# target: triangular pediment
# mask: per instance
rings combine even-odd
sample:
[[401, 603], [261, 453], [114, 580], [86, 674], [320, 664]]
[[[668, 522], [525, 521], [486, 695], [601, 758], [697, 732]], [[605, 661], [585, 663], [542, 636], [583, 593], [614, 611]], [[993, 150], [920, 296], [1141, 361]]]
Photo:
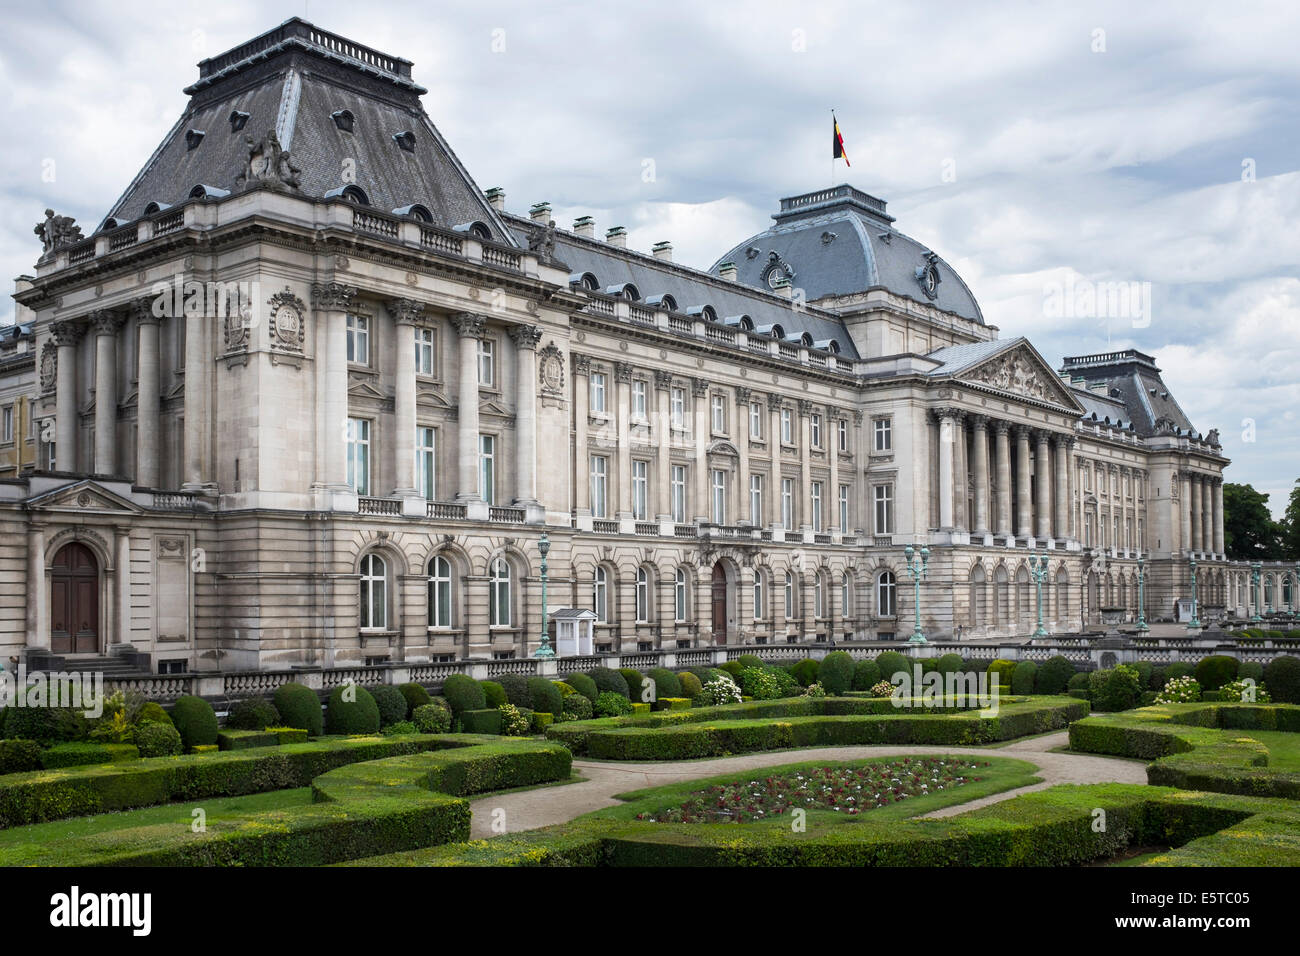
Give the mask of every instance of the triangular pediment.
[[1052, 369], [1026, 340], [1022, 339], [1003, 350], [956, 373], [954, 377], [959, 381], [980, 386], [1007, 394], [1040, 402], [1046, 402], [1082, 415], [1084, 410]]
[[501, 401], [494, 399], [490, 399], [481, 402], [480, 407], [480, 414], [501, 417], [513, 417], [513, 411], [505, 406]]
[[90, 479], [86, 479], [45, 493], [30, 500], [29, 507], [40, 510], [63, 511], [67, 510], [106, 513], [140, 514], [141, 510], [136, 504]]
[[377, 401], [383, 401], [388, 398], [383, 391], [376, 387], [368, 381], [364, 380], [354, 380], [349, 383], [348, 390], [349, 397], [353, 397], [371, 399]]

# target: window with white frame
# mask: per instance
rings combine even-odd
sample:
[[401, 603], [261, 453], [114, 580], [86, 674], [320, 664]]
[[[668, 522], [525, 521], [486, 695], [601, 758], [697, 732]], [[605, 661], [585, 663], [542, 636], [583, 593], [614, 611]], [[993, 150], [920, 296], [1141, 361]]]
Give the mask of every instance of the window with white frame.
[[607, 570], [602, 566], [597, 566], [593, 579], [593, 592], [592, 596], [593, 608], [598, 623], [608, 623], [608, 597], [609, 587]]
[[347, 428], [347, 479], [349, 487], [358, 495], [365, 496], [370, 495], [370, 436], [371, 422], [367, 419], [349, 418]]
[[752, 526], [757, 527], [762, 526], [763, 504], [763, 476], [755, 474], [750, 476], [749, 488], [750, 520]]
[[495, 388], [497, 380], [496, 371], [496, 344], [495, 339], [486, 336], [479, 339], [478, 357], [479, 375], [479, 385], [484, 388]]
[[761, 440], [763, 436], [763, 410], [761, 402], [751, 402], [749, 406], [750, 437], [755, 440]]
[[848, 420], [841, 418], [836, 420], [837, 440], [838, 451], [847, 453], [849, 450], [849, 435]]
[[670, 391], [670, 420], [672, 428], [685, 429], [686, 405], [685, 388], [673, 387]]
[[794, 577], [792, 572], [787, 570], [785, 574], [784, 585], [784, 615], [787, 620], [794, 618], [795, 612], [794, 595], [795, 597]]
[[892, 418], [878, 418], [873, 421], [874, 441], [873, 447], [876, 452], [886, 452], [892, 450]]
[[508, 561], [503, 557], [498, 556], [491, 562], [489, 578], [489, 592], [490, 608], [489, 627], [509, 628], [512, 623], [512, 573]]
[[878, 617], [896, 617], [896, 581], [893, 573], [887, 570], [880, 572], [876, 579], [877, 591], [876, 597], [877, 613]]
[[821, 533], [823, 524], [823, 483], [819, 481], [812, 481], [810, 487], [811, 523], [813, 532]]
[[6, 443], [10, 443], [14, 441], [14, 407], [9, 405], [0, 410], [0, 442]]
[[713, 469], [711, 475], [712, 521], [716, 524], [722, 525], [726, 523], [726, 482], [727, 474], [725, 470]]
[[756, 570], [753, 585], [753, 619], [756, 621], [764, 620], [765, 600], [764, 578], [762, 570]]
[[487, 435], [481, 435], [479, 441], [480, 449], [479, 488], [480, 498], [490, 505], [495, 504], [495, 436]]
[[387, 628], [387, 566], [383, 558], [376, 554], [368, 554], [362, 557], [360, 565], [360, 628], [367, 630], [382, 630]]
[[853, 583], [852, 576], [847, 572], [841, 575], [841, 616], [850, 618], [853, 614]]
[[635, 591], [636, 623], [648, 623], [650, 619], [650, 591], [651, 587], [649, 573], [645, 567], [638, 567], [637, 572]]
[[822, 417], [820, 413], [812, 413], [809, 418], [810, 428], [810, 443], [812, 448], [822, 448]]
[[417, 375], [432, 377], [436, 375], [436, 331], [428, 328], [416, 328], [415, 333], [415, 360]]
[[875, 486], [873, 490], [874, 502], [874, 533], [880, 535], [892, 534], [894, 526], [894, 515], [893, 484], [883, 484]]
[[648, 517], [648, 475], [649, 463], [645, 460], [633, 460], [631, 464], [632, 480], [632, 505], [634, 520], [646, 521]]
[[825, 610], [825, 592], [823, 575], [820, 572], [814, 575], [813, 589], [814, 591], [814, 619], [823, 619], [826, 617]]
[[794, 494], [794, 480], [790, 478], [781, 478], [781, 525], [784, 530], [792, 530], [794, 526], [794, 514], [793, 510]]
[[416, 430], [416, 486], [420, 494], [427, 500], [434, 500], [436, 496], [436, 428], [420, 425]]
[[428, 628], [451, 628], [452, 577], [450, 561], [444, 556], [435, 556], [428, 564]]
[[791, 409], [783, 407], [780, 414], [781, 442], [786, 445], [793, 445], [793, 419]]
[[672, 465], [670, 483], [670, 507], [672, 520], [677, 523], [685, 523], [686, 519], [687, 482], [686, 465]]
[[592, 516], [596, 518], [606, 518], [608, 513], [608, 458], [604, 456], [590, 456], [590, 504]]
[[849, 506], [850, 498], [850, 486], [846, 484], [840, 484], [838, 490], [838, 497], [837, 501], [838, 509], [838, 527], [842, 533], [848, 533], [851, 527], [850, 520]]
[[711, 399], [712, 430], [714, 434], [723, 435], [727, 434], [727, 419], [726, 396], [719, 394], [714, 394]]
[[590, 387], [590, 413], [598, 415], [604, 414], [607, 410], [607, 382], [605, 373], [592, 371], [589, 379]]
[[680, 567], [676, 570], [674, 588], [674, 606], [675, 620], [682, 623], [688, 619], [688, 607], [687, 598], [688, 594], [687, 571]]
[[647, 406], [648, 385], [645, 379], [634, 379], [632, 383], [632, 400], [631, 415], [634, 421], [644, 422], [648, 419]]
[[370, 317], [350, 314], [346, 318], [347, 348], [347, 361], [352, 364], [369, 365], [370, 361]]

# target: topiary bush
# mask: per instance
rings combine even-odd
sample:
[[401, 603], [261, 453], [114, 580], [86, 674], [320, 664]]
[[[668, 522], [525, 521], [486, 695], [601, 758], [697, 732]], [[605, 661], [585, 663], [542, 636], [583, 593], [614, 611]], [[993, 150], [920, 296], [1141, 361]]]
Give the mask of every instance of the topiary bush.
[[521, 737], [529, 735], [531, 727], [530, 712], [526, 709], [518, 707], [511, 703], [504, 703], [497, 708], [500, 714], [500, 734], [509, 737]]
[[576, 673], [563, 678], [563, 681], [573, 688], [580, 694], [587, 698], [589, 702], [594, 702], [600, 692], [594, 680], [586, 674]]
[[397, 687], [389, 685], [380, 685], [373, 688], [370, 692], [375, 702], [379, 712], [381, 728], [405, 720], [407, 712], [407, 702], [406, 698]]
[[1264, 672], [1264, 666], [1261, 662], [1255, 661], [1242, 661], [1238, 669], [1238, 679], [1243, 680], [1250, 679], [1258, 683], [1262, 681]]
[[1183, 661], [1178, 661], [1170, 664], [1165, 667], [1165, 673], [1166, 681], [1181, 677], [1193, 675], [1193, 668], [1191, 664]]
[[528, 685], [529, 678], [519, 674], [504, 674], [497, 680], [504, 691], [506, 701], [517, 707], [530, 707], [531, 695]]
[[1138, 705], [1141, 695], [1141, 690], [1136, 669], [1127, 665], [1119, 665], [1110, 670], [1096, 672], [1093, 677], [1104, 675], [1099, 685], [1094, 681], [1091, 685], [1093, 689], [1092, 703], [1095, 709], [1106, 712], [1115, 712], [1130, 709]]
[[703, 686], [701, 680], [693, 673], [688, 671], [684, 671], [676, 675], [680, 686], [680, 696], [691, 699], [699, 695]]
[[412, 714], [412, 721], [420, 733], [429, 734], [442, 734], [451, 731], [452, 717], [450, 710], [439, 704], [431, 703], [417, 707]]
[[1300, 657], [1285, 655], [1274, 659], [1264, 668], [1263, 681], [1275, 702], [1295, 704], [1300, 704]]
[[735, 680], [738, 680], [741, 671], [745, 669], [745, 665], [741, 664], [739, 660], [732, 660], [719, 665], [718, 669], [726, 673]]
[[554, 715], [562, 713], [563, 698], [560, 692], [548, 678], [534, 677], [527, 680], [528, 688], [531, 695], [530, 709], [536, 712], [542, 712]]
[[639, 671], [629, 668], [621, 668], [619, 672], [627, 683], [629, 699], [634, 702], [649, 702], [649, 687], [644, 676]]
[[684, 696], [682, 690], [681, 684], [676, 674], [666, 668], [656, 667], [649, 670], [647, 676], [655, 683], [655, 699], [666, 697], [675, 698]]
[[417, 707], [425, 705], [431, 702], [431, 696], [421, 684], [413, 682], [403, 683], [398, 688], [407, 702], [407, 718], [409, 719]]
[[1224, 655], [1212, 655], [1204, 658], [1196, 664], [1193, 675], [1204, 691], [1210, 691], [1217, 690], [1225, 684], [1236, 678], [1238, 671], [1238, 662], [1235, 658]]
[[1036, 676], [1038, 669], [1034, 662], [1026, 660], [1018, 662], [1013, 670], [1011, 682], [1011, 692], [1016, 695], [1028, 695], [1034, 692]]
[[486, 708], [486, 702], [483, 690], [478, 682], [463, 674], [452, 674], [445, 679], [442, 690], [442, 695], [450, 706], [454, 716], [458, 716], [465, 710], [481, 710]]
[[632, 704], [626, 696], [613, 691], [606, 691], [599, 694], [593, 706], [593, 710], [596, 717], [609, 717], [624, 716], [632, 712]]
[[766, 663], [758, 656], [751, 653], [744, 653], [735, 659], [743, 667], [763, 667]]
[[988, 665], [987, 672], [991, 692], [994, 674], [998, 675], [998, 683], [1000, 692], [1004, 692], [1011, 688], [1016, 664], [1011, 661], [1003, 659], [996, 659]]
[[874, 660], [862, 659], [855, 662], [854, 675], [852, 685], [853, 690], [860, 691], [866, 691], [880, 680], [880, 672], [878, 664]]
[[139, 725], [134, 732], [134, 742], [141, 758], [180, 755], [184, 749], [181, 735], [173, 725], [149, 721]]
[[820, 683], [828, 695], [841, 696], [852, 688], [855, 671], [855, 661], [846, 651], [831, 651], [821, 662], [816, 683]]
[[608, 692], [619, 694], [626, 698], [629, 698], [629, 690], [626, 679], [619, 672], [609, 668], [597, 667], [587, 672], [587, 676], [593, 680], [598, 693], [597, 697], [592, 703], [598, 702], [600, 694]]
[[808, 658], [797, 662], [789, 666], [789, 670], [792, 675], [802, 687], [806, 687], [817, 681], [820, 665], [818, 661]]
[[1154, 670], [1154, 663], [1147, 661], [1138, 661], [1133, 664], [1138, 673], [1139, 683], [1142, 688], [1148, 687]]
[[1091, 673], [1080, 671], [1072, 675], [1067, 682], [1067, 689], [1071, 691], [1078, 690], [1088, 691], [1091, 680]]
[[170, 726], [174, 726], [171, 718], [160, 704], [153, 701], [146, 701], [137, 712], [135, 720], [137, 725], [147, 722], [161, 723]]
[[289, 682], [278, 687], [273, 698], [274, 704], [280, 715], [281, 723], [286, 726], [306, 730], [309, 736], [320, 736], [323, 732], [323, 717], [320, 698], [315, 691], [299, 683]]
[[326, 728], [330, 734], [354, 735], [378, 733], [381, 725], [380, 712], [373, 696], [364, 688], [357, 685], [345, 685], [334, 689], [329, 697], [326, 710]]
[[591, 701], [584, 695], [576, 692], [565, 698], [562, 704], [562, 715], [565, 720], [584, 720], [592, 718], [594, 714], [594, 709]]
[[880, 679], [889, 682], [896, 673], [905, 672], [911, 677], [912, 669], [910, 662], [903, 654], [895, 651], [887, 651], [880, 654], [875, 660], [880, 672]]
[[767, 668], [760, 666], [742, 668], [739, 675], [739, 684], [742, 694], [755, 700], [769, 700], [776, 699], [782, 696], [780, 686], [775, 677]]
[[1035, 679], [1035, 683], [1038, 693], [1048, 695], [1058, 695], [1065, 692], [1076, 672], [1075, 665], [1062, 655], [1055, 655], [1044, 662], [1037, 672]]
[[412, 721], [402, 720], [387, 725], [381, 728], [380, 734], [386, 736], [412, 735], [420, 732], [416, 724]]
[[[12, 738], [0, 741], [0, 774], [19, 773], [42, 769], [42, 753], [40, 744], [33, 740]], [[14, 708], [18, 710], [27, 708]]]
[[483, 691], [487, 708], [496, 708], [505, 703], [509, 702], [509, 698], [505, 691], [503, 686], [499, 682], [483, 680], [479, 682]]
[[184, 745], [187, 750], [199, 745], [216, 744], [219, 730], [216, 716], [211, 704], [199, 697], [187, 695], [176, 699], [171, 712], [172, 720], [176, 730], [180, 733]]
[[226, 720], [226, 728], [233, 729], [261, 731], [270, 726], [278, 726], [281, 721], [280, 714], [273, 704], [261, 698], [246, 698], [235, 701], [230, 707]]
[[562, 698], [566, 698], [577, 693], [570, 685], [558, 680], [552, 680], [551, 682], [560, 693]]
[[936, 660], [936, 669], [941, 673], [945, 674], [962, 672], [964, 665], [962, 657], [955, 653], [949, 653], [941, 656]]

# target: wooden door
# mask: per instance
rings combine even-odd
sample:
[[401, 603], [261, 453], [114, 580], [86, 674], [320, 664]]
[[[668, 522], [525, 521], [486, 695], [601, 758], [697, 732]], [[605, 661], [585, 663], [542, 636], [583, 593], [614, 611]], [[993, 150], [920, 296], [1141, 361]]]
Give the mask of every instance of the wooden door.
[[92, 654], [99, 652], [99, 611], [98, 604], [99, 580], [98, 565], [92, 552], [83, 544], [71, 543], [60, 549], [52, 564], [50, 585], [51, 595], [51, 651], [56, 654]]
[[714, 641], [718, 644], [725, 644], [727, 633], [727, 582], [724, 567], [719, 563], [713, 567], [711, 580], [712, 590], [712, 621]]

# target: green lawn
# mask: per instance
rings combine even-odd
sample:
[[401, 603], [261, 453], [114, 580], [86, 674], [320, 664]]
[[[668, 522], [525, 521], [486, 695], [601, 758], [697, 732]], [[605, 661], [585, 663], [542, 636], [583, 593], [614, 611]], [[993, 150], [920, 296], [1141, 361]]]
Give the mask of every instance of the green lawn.
[[1267, 747], [1269, 752], [1269, 767], [1282, 770], [1300, 771], [1300, 734], [1278, 731], [1247, 730], [1236, 732], [1236, 736], [1248, 737], [1259, 741]]

